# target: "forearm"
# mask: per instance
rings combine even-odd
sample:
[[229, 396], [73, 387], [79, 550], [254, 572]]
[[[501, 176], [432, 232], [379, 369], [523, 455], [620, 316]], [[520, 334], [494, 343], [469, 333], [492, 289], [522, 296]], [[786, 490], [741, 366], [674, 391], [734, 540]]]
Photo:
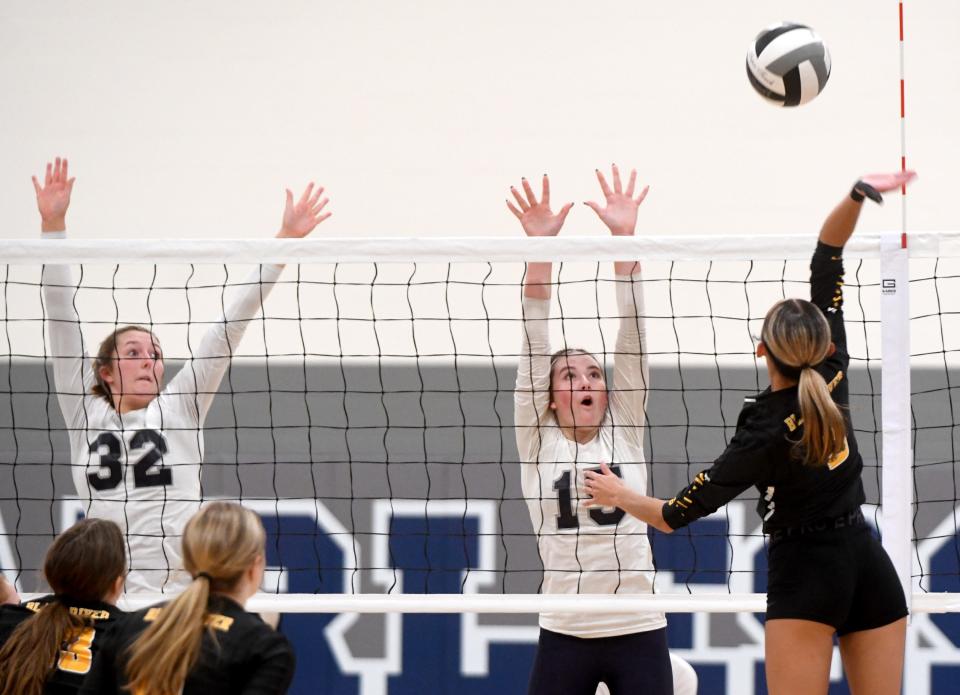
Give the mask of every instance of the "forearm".
[[620, 490], [616, 498], [615, 505], [632, 516], [664, 533], [673, 533], [672, 529], [663, 518], [662, 511], [664, 501], [656, 498], [644, 495], [624, 485]]
[[862, 206], [862, 201], [858, 202], [847, 195], [837, 205], [826, 219], [821, 229], [819, 238], [821, 242], [834, 247], [843, 247], [854, 232]]
[[515, 392], [514, 396], [518, 446], [522, 438], [526, 444], [533, 444], [533, 439], [540, 440], [536, 428], [542, 423], [549, 405], [550, 377], [550, 357], [551, 351], [548, 325], [550, 313], [550, 300], [526, 296], [522, 303], [523, 320], [521, 324], [521, 342]]
[[548, 262], [532, 262], [527, 264], [524, 279], [524, 296], [534, 299], [550, 299], [551, 293], [552, 263]]
[[647, 397], [650, 384], [646, 343], [645, 314], [642, 278], [638, 270], [629, 276], [618, 275], [616, 284], [617, 310], [620, 318], [615, 347], [615, 353], [611, 407], [617, 407], [618, 423], [642, 426], [645, 422]]

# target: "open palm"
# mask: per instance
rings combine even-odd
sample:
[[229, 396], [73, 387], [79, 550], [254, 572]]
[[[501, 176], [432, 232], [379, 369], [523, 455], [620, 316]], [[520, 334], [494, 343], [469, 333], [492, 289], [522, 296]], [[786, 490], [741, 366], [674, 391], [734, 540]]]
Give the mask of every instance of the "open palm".
[[613, 189], [608, 183], [603, 173], [598, 169], [596, 173], [606, 204], [603, 208], [597, 202], [591, 201], [584, 203], [595, 212], [609, 229], [614, 236], [633, 236], [636, 225], [639, 205], [644, 201], [650, 187], [646, 185], [634, 199], [634, 194], [636, 182], [636, 170], [632, 170], [626, 189], [623, 189], [618, 168], [614, 163], [612, 167]]
[[304, 191], [298, 201], [294, 203], [292, 191], [286, 189], [286, 200], [281, 231], [277, 234], [277, 238], [302, 238], [309, 234], [317, 225], [329, 217], [331, 213], [322, 213], [329, 201], [329, 198], [321, 198], [324, 191], [324, 187], [318, 187], [314, 192], [314, 185], [312, 181]]
[[557, 236], [573, 204], [569, 203], [563, 206], [558, 213], [553, 213], [550, 207], [550, 188], [548, 175], [543, 176], [541, 200], [538, 202], [529, 182], [524, 178], [522, 184], [525, 196], [520, 194], [516, 187], [509, 188], [517, 204], [516, 206], [510, 200], [506, 201], [507, 206], [520, 222], [527, 236], [538, 237]]
[[75, 179], [69, 177], [67, 159], [57, 157], [53, 163], [47, 162], [43, 185], [41, 186], [36, 176], [32, 177], [36, 195], [38, 208], [42, 219], [46, 221], [60, 220], [64, 218], [69, 207], [72, 190]]

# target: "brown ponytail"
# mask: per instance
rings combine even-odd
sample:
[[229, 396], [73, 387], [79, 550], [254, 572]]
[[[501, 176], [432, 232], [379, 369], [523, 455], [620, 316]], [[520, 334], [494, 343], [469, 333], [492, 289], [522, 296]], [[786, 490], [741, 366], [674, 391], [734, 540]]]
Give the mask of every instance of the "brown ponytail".
[[229, 592], [237, 586], [246, 571], [265, 552], [265, 532], [259, 517], [253, 512], [235, 503], [217, 502], [205, 507], [187, 522], [182, 539], [184, 567], [195, 578], [190, 586], [179, 596], [160, 610], [158, 616], [130, 647], [126, 671], [129, 690], [140, 695], [173, 695], [180, 692], [189, 673], [199, 657], [207, 613], [210, 592]]
[[98, 349], [97, 355], [93, 362], [93, 370], [95, 382], [91, 389], [91, 394], [104, 398], [113, 406], [113, 401], [111, 389], [101, 376], [100, 370], [105, 367], [110, 368], [117, 353], [117, 343], [123, 334], [133, 331], [146, 333], [152, 336], [154, 344], [158, 344], [156, 339], [151, 330], [139, 325], [126, 325], [115, 330], [102, 341]]
[[100, 519], [84, 519], [58, 536], [48, 550], [44, 565], [44, 575], [55, 594], [55, 598], [18, 626], [0, 650], [0, 695], [41, 695], [48, 677], [57, 664], [61, 650], [78, 638], [83, 630], [89, 626], [88, 621], [70, 612], [67, 598], [88, 602], [102, 600], [112, 592], [117, 581], [127, 570], [123, 535], [116, 523]]
[[820, 309], [808, 301], [796, 299], [787, 299], [775, 304], [766, 315], [761, 336], [767, 351], [767, 356], [782, 375], [798, 380], [798, 398], [803, 426], [801, 438], [796, 444], [797, 452], [805, 465], [825, 466], [831, 458], [843, 450], [846, 436], [846, 423], [822, 375], [815, 368], [830, 354], [831, 338], [829, 325]]

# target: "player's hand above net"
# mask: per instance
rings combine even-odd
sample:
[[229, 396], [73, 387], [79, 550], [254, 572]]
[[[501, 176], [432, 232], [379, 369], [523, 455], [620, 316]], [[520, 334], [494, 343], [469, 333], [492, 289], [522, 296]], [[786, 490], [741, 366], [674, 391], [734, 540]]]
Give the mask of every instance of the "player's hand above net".
[[311, 181], [295, 204], [291, 189], [286, 189], [286, 200], [281, 229], [276, 236], [280, 238], [302, 238], [311, 233], [316, 226], [328, 218], [332, 213], [323, 211], [330, 199], [323, 197], [324, 187], [318, 187], [314, 190], [315, 183]]
[[615, 236], [632, 236], [635, 230], [639, 205], [644, 201], [650, 186], [645, 186], [634, 198], [637, 174], [635, 169], [631, 171], [627, 186], [623, 190], [620, 174], [617, 165], [613, 163], [612, 168], [613, 189], [608, 183], [603, 173], [597, 168], [596, 174], [607, 205], [602, 207], [598, 202], [588, 201], [584, 204], [592, 209]]
[[66, 158], [57, 157], [53, 163], [47, 162], [43, 185], [41, 186], [36, 176], [31, 177], [35, 190], [38, 209], [40, 213], [42, 222], [42, 231], [65, 231], [65, 216], [70, 204], [72, 190], [75, 179], [68, 176], [68, 162]]
[[573, 204], [568, 202], [555, 215], [550, 207], [550, 186], [548, 177], [545, 173], [543, 177], [541, 199], [539, 203], [527, 179], [522, 178], [522, 185], [525, 196], [520, 194], [516, 187], [511, 186], [510, 190], [518, 205], [514, 205], [510, 200], [506, 201], [507, 206], [520, 222], [527, 236], [534, 237], [557, 236]]
[[879, 192], [883, 193], [895, 190], [900, 187], [911, 183], [916, 177], [916, 172], [913, 170], [906, 170], [901, 172], [863, 175], [859, 180], [871, 186]]

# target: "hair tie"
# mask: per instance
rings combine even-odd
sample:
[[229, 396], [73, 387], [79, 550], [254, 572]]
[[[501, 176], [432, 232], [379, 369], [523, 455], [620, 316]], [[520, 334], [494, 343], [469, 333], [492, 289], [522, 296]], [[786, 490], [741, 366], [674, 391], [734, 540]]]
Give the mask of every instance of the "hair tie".
[[208, 573], [204, 572], [198, 572], [194, 577], [194, 579], [205, 578], [207, 581], [212, 583], [213, 579], [212, 578]]

